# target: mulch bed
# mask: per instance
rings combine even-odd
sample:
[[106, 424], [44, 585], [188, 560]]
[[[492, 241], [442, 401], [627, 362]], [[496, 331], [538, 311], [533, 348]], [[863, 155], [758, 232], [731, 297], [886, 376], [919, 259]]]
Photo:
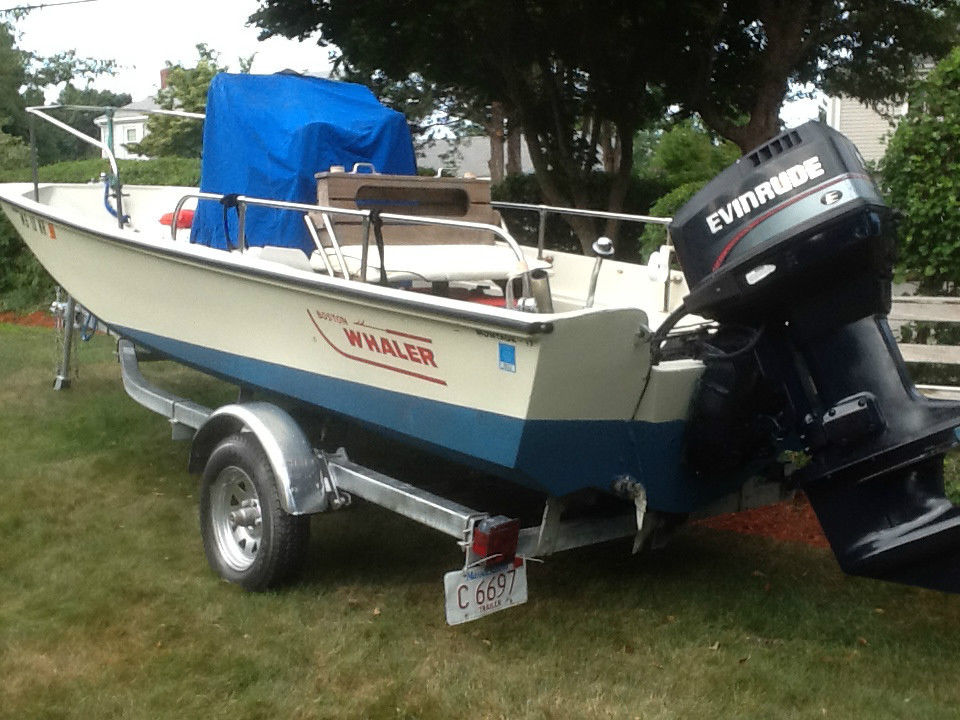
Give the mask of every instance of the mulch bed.
[[[796, 499], [775, 505], [722, 515], [698, 521], [697, 524], [708, 528], [731, 531], [744, 534], [764, 536], [781, 541], [805, 543], [817, 547], [830, 547], [810, 506], [803, 495], [798, 495]], [[23, 316], [10, 312], [0, 313], [0, 322], [30, 326], [55, 327], [55, 319], [46, 311], [37, 311]]]
[[795, 499], [774, 505], [717, 516], [698, 521], [697, 524], [714, 529], [725, 530], [751, 535], [759, 535], [782, 541], [803, 543], [817, 547], [829, 548], [829, 544], [824, 536], [820, 525], [809, 503], [803, 495], [798, 495]]
[[30, 326], [38, 326], [51, 328], [55, 327], [55, 318], [45, 311], [37, 311], [27, 314], [18, 314], [11, 312], [4, 312], [0, 313], [0, 322], [11, 324]]

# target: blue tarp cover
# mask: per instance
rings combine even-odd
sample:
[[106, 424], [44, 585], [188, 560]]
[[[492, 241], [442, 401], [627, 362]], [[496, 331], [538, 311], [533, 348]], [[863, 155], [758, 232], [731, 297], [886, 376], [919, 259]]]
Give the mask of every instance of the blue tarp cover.
[[[205, 192], [232, 194], [315, 204], [317, 200], [315, 174], [341, 164], [349, 170], [356, 162], [372, 163], [378, 172], [392, 174], [415, 174], [416, 166], [410, 133], [403, 115], [381, 105], [372, 93], [364, 86], [284, 73], [272, 75], [219, 74], [214, 77], [208, 90], [200, 189]], [[309, 254], [314, 247], [299, 212], [249, 207], [246, 215], [245, 238], [249, 246], [275, 245], [300, 248]], [[191, 236], [192, 242], [226, 249], [223, 207], [215, 201], [200, 201], [194, 219]], [[230, 244], [237, 245], [237, 216], [235, 208], [227, 212]]]

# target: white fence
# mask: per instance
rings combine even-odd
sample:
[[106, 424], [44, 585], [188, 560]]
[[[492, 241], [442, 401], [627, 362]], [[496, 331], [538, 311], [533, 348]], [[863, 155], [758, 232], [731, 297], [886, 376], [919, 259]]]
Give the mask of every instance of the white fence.
[[[943, 297], [903, 296], [894, 298], [889, 318], [892, 326], [909, 321], [960, 323], [960, 298]], [[899, 346], [906, 363], [935, 363], [960, 366], [960, 346], [907, 343], [900, 343]], [[921, 384], [917, 386], [923, 393], [930, 396], [960, 401], [960, 387]]]

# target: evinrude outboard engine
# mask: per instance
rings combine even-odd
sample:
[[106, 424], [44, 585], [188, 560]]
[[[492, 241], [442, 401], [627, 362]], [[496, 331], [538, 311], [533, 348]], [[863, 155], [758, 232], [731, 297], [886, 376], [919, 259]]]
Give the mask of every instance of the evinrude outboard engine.
[[[886, 319], [895, 246], [891, 215], [865, 170], [858, 152], [842, 135], [813, 121], [783, 134], [746, 155], [713, 180], [676, 214], [669, 231], [691, 290], [680, 311], [664, 324], [667, 330], [683, 312], [719, 321], [718, 338], [740, 332], [740, 350], [728, 346], [714, 355], [727, 361], [725, 372], [737, 376], [729, 387], [749, 385], [757, 396], [756, 383], [744, 380], [744, 373], [762, 378], [768, 417], [775, 417], [781, 433], [799, 440], [811, 459], [799, 476], [842, 568], [853, 573], [950, 591], [960, 591], [960, 511], [944, 497], [942, 454], [957, 442], [960, 404], [923, 398], [913, 385]], [[711, 427], [722, 430], [724, 417], [708, 416], [723, 392], [706, 381], [700, 403], [709, 423], [698, 422], [694, 409], [693, 434], [709, 435]], [[697, 465], [697, 452], [713, 447], [704, 437], [691, 439], [691, 464]], [[777, 412], [769, 413], [770, 395], [779, 396]], [[741, 399], [726, 403], [743, 415]]]

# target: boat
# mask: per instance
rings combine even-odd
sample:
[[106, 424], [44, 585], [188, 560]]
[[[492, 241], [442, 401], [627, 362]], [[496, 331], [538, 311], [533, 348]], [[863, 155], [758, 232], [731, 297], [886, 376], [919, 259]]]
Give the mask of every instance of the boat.
[[[491, 204], [488, 183], [475, 179], [417, 178], [397, 118], [360, 89], [309, 77], [220, 75], [212, 83], [208, 103], [201, 188], [40, 184], [0, 184], [0, 204], [33, 253], [64, 289], [123, 340], [236, 384], [356, 422], [417, 448], [472, 466], [561, 502], [588, 494], [616, 499], [635, 514], [638, 548], [690, 517], [777, 500], [798, 487], [807, 492], [842, 568], [847, 572], [953, 591], [960, 590], [953, 549], [959, 543], [960, 515], [943, 493], [942, 455], [957, 442], [960, 404], [923, 398], [913, 386], [887, 322], [894, 237], [889, 212], [848, 139], [815, 122], [781, 133], [717, 176], [672, 218], [593, 214], [668, 225], [672, 240], [646, 265], [616, 261], [608, 239], [599, 237], [592, 257], [518, 244], [498, 215], [518, 206]], [[330, 508], [345, 461], [317, 486], [319, 510]], [[237, 534], [238, 510], [226, 508], [239, 560], [225, 565], [244, 571], [252, 561]], [[311, 148], [336, 136], [342, 144], [319, 166]], [[318, 111], [313, 92], [342, 100], [333, 112]], [[217, 442], [199, 430], [205, 460]], [[560, 208], [520, 207], [543, 214]], [[349, 133], [362, 125], [363, 143]]]

